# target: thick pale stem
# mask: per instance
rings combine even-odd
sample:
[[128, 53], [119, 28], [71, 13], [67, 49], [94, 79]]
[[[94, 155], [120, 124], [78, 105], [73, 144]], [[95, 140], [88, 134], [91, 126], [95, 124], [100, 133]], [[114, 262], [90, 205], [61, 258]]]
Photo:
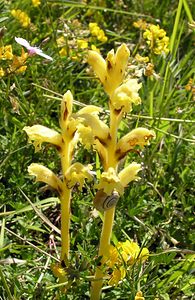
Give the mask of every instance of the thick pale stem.
[[[98, 256], [103, 256], [107, 253], [109, 248], [112, 231], [114, 219], [115, 211], [115, 207], [112, 208], [104, 213], [104, 218], [103, 225], [100, 242], [99, 252]], [[95, 274], [94, 281], [92, 284], [91, 293], [91, 300], [99, 300], [101, 295], [101, 291], [103, 283], [103, 279], [104, 273], [100, 267], [97, 267]]]
[[70, 229], [70, 210], [71, 194], [71, 190], [67, 188], [65, 188], [61, 197], [61, 261], [64, 260], [65, 256], [68, 260], [69, 258], [70, 240], [69, 227]]
[[[69, 259], [70, 239], [69, 229], [70, 227], [70, 211], [71, 193], [71, 189], [68, 189], [64, 180], [64, 185], [62, 194], [60, 198], [61, 202], [61, 260], [64, 260], [65, 256], [68, 260]], [[72, 145], [71, 141], [67, 138], [64, 138], [65, 142], [62, 147], [61, 156], [61, 161], [63, 176], [65, 179], [65, 174], [67, 170], [70, 166], [71, 165], [72, 151]]]
[[[107, 164], [105, 168], [105, 171], [107, 171], [109, 167], [114, 167], [112, 168], [117, 169], [117, 161], [115, 157], [115, 152], [117, 141], [117, 134], [118, 126], [120, 122], [121, 118], [121, 116], [117, 116], [110, 105], [110, 135], [111, 139], [109, 144], [108, 145], [108, 160]], [[104, 213], [104, 217], [102, 230], [101, 234], [99, 251], [98, 255], [99, 257], [104, 256], [108, 253], [112, 231], [114, 219], [115, 211], [115, 207], [114, 207]], [[97, 267], [95, 274], [94, 280], [92, 284], [91, 291], [91, 300], [98, 300], [100, 299], [103, 282], [104, 273], [101, 267]]]

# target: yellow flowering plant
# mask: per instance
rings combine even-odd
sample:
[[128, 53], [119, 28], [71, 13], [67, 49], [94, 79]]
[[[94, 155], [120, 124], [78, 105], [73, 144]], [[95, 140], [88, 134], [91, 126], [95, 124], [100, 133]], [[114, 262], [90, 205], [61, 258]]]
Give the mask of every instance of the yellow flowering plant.
[[[94, 200], [94, 206], [99, 210], [104, 212], [103, 223], [99, 249], [99, 257], [102, 257], [102, 265], [97, 267], [91, 289], [91, 299], [96, 300], [100, 299], [104, 276], [106, 276], [104, 268], [104, 259], [112, 248], [110, 243], [114, 219], [116, 205], [125, 188], [131, 181], [139, 179], [138, 173], [141, 169], [141, 164], [134, 162], [120, 171], [118, 170], [119, 163], [126, 155], [136, 147], [142, 148], [149, 144], [150, 139], [155, 137], [154, 131], [140, 127], [134, 129], [118, 140], [118, 130], [122, 119], [124, 115], [131, 112], [134, 105], [138, 105], [142, 102], [138, 92], [142, 85], [136, 79], [128, 77], [126, 79], [125, 74], [130, 54], [126, 44], [122, 44], [117, 50], [115, 54], [113, 49], [108, 54], [105, 60], [97, 51], [89, 51], [88, 61], [97, 76], [101, 82], [109, 98], [108, 104], [110, 113], [110, 124], [105, 126], [101, 126], [104, 131], [104, 137], [94, 133], [93, 146], [98, 153], [102, 163], [104, 171], [101, 173], [99, 182], [96, 186], [97, 190]], [[111, 283], [114, 283], [125, 277], [125, 271], [122, 265], [117, 265], [113, 272]], [[134, 252], [137, 253], [139, 248], [136, 243], [137, 250]]]
[[[92, 179], [91, 165], [85, 166], [77, 162], [73, 162], [74, 151], [80, 139], [79, 129], [79, 124], [83, 122], [82, 115], [82, 110], [75, 114], [72, 113], [73, 97], [71, 92], [67, 91], [64, 96], [61, 103], [61, 110], [59, 122], [61, 130], [60, 132], [41, 125], [25, 126], [24, 130], [27, 134], [29, 138], [29, 141], [33, 143], [35, 147], [35, 151], [40, 151], [43, 143], [48, 143], [52, 145], [56, 148], [61, 160], [63, 178], [61, 179], [45, 166], [33, 162], [28, 168], [29, 174], [35, 176], [37, 181], [45, 182], [58, 192], [61, 204], [61, 261], [65, 261], [69, 259], [70, 241], [69, 229], [70, 225], [71, 207], [71, 192], [76, 184], [81, 191], [86, 179], [91, 181]], [[60, 280], [62, 279], [60, 275]]]
[[28, 56], [28, 54], [22, 49], [20, 57], [13, 54], [13, 52], [12, 45], [7, 45], [5, 46], [0, 47], [0, 66], [1, 64], [0, 71], [0, 77], [4, 77], [9, 75], [12, 74], [24, 73], [27, 67], [26, 63]]
[[[59, 275], [60, 282], [67, 281], [67, 274], [63, 270], [63, 264], [67, 265], [70, 257], [70, 237], [69, 233], [70, 223], [71, 199], [71, 192], [75, 185], [81, 190], [86, 180], [92, 180], [92, 169], [91, 165], [85, 166], [78, 162], [73, 161], [73, 156], [78, 143], [79, 142], [87, 149], [93, 148], [99, 155], [103, 167], [103, 171], [99, 177], [99, 181], [95, 184], [96, 194], [93, 202], [96, 209], [104, 213], [103, 224], [98, 255], [101, 259], [101, 266], [97, 267], [91, 289], [91, 299], [95, 300], [100, 298], [106, 266], [113, 266], [113, 271], [108, 284], [113, 285], [118, 284], [119, 281], [125, 278], [126, 274], [124, 263], [130, 266], [137, 260], [144, 261], [148, 256], [148, 251], [145, 247], [142, 251], [136, 243], [128, 241], [112, 246], [110, 243], [115, 212], [116, 205], [128, 184], [134, 180], [139, 180], [138, 172], [141, 170], [141, 164], [134, 162], [131, 163], [119, 171], [118, 167], [121, 160], [131, 151], [138, 147], [142, 148], [149, 144], [150, 139], [155, 137], [154, 131], [140, 127], [134, 129], [119, 139], [118, 134], [120, 123], [124, 115], [132, 111], [133, 105], [137, 105], [141, 103], [141, 99], [138, 92], [142, 85], [135, 79], [129, 77], [125, 78], [125, 74], [129, 56], [129, 51], [126, 44], [122, 44], [117, 50], [115, 54], [113, 49], [108, 54], [106, 60], [96, 51], [89, 50], [88, 61], [103, 85], [105, 91], [109, 96], [110, 121], [109, 125], [100, 119], [99, 115], [102, 110], [100, 107], [89, 105], [81, 109], [75, 113], [72, 112], [73, 102], [73, 97], [71, 92], [67, 91], [62, 99], [59, 123], [61, 128], [60, 132], [46, 127], [42, 125], [25, 126], [24, 130], [35, 147], [36, 152], [40, 150], [44, 142], [52, 144], [56, 149], [60, 157], [63, 177], [60, 178], [45, 166], [33, 162], [28, 169], [30, 175], [34, 175], [37, 181], [41, 181], [47, 183], [58, 192], [61, 205], [61, 265], [53, 266], [54, 273]], [[114, 255], [116, 259], [110, 259]]]

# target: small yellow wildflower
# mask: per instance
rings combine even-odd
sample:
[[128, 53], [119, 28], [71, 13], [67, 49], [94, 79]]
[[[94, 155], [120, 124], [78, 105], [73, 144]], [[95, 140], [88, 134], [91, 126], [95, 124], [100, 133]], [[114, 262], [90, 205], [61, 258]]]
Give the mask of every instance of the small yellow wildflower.
[[149, 62], [149, 57], [148, 56], [144, 57], [138, 54], [136, 54], [135, 59], [136, 61], [141, 63], [145, 63]]
[[[110, 277], [110, 279], [108, 283], [111, 285], [117, 285], [120, 281], [124, 279], [126, 275], [126, 271], [134, 264], [137, 262], [143, 262], [148, 258], [149, 254], [148, 248], [144, 248], [141, 250], [138, 244], [134, 242], [128, 240], [124, 242], [118, 242], [117, 246], [110, 245], [109, 248], [107, 255], [103, 257], [102, 262], [104, 266], [108, 268], [108, 270], [112, 269], [113, 271]], [[136, 296], [141, 295], [139, 292]], [[141, 300], [143, 299], [141, 298], [139, 299]]]
[[62, 57], [67, 56], [67, 51], [65, 47], [61, 48], [61, 50], [59, 52], [60, 56]]
[[111, 277], [108, 283], [109, 285], [114, 286], [118, 285], [119, 281], [123, 280], [124, 279], [126, 275], [126, 271], [124, 267], [122, 266], [119, 268], [115, 268], [111, 275]]
[[185, 85], [185, 89], [188, 91], [191, 91], [194, 86], [193, 80], [194, 81], [192, 78], [190, 78], [186, 86]]
[[78, 48], [83, 49], [89, 48], [88, 47], [88, 42], [87, 41], [82, 39], [78, 39], [77, 42]]
[[63, 47], [65, 44], [65, 40], [64, 36], [59, 37], [56, 41], [57, 43], [58, 48], [59, 47]]
[[12, 46], [10, 45], [6, 45], [8, 46], [4, 46], [0, 48], [0, 59], [6, 60], [10, 60], [13, 59]]
[[32, 3], [34, 7], [38, 7], [41, 3], [41, 0], [32, 0]]
[[91, 48], [92, 50], [98, 52], [96, 53], [100, 53], [100, 50], [93, 44], [92, 43]]
[[136, 295], [134, 300], [145, 300], [144, 296], [143, 298], [143, 293], [140, 291], [139, 290], [136, 294]]
[[2, 67], [0, 67], [0, 77], [2, 77], [6, 74], [5, 73]]
[[24, 12], [19, 9], [15, 10], [14, 8], [12, 11], [11, 9], [11, 15], [19, 21], [23, 28], [24, 27], [28, 27], [30, 25], [30, 21], [31, 21], [28, 15]]
[[12, 63], [9, 68], [9, 72], [10, 72], [13, 73], [11, 72], [21, 73], [25, 71], [27, 67], [25, 64], [28, 57], [28, 53], [25, 53], [24, 49], [22, 47], [22, 52], [21, 56], [15, 56], [14, 54]]
[[102, 42], [106, 42], [108, 39], [105, 35], [104, 31], [101, 29], [100, 28], [97, 23], [89, 23], [89, 28], [92, 35], [97, 37], [98, 40]]
[[163, 53], [167, 54], [169, 51], [168, 47], [169, 43], [169, 37], [166, 36], [166, 31], [160, 28], [159, 25], [156, 25], [150, 24], [143, 34], [143, 37], [147, 40], [147, 44], [148, 44], [152, 52], [153, 52], [158, 55], [162, 54]]
[[133, 26], [142, 30], [146, 30], [147, 26], [148, 26], [147, 22], [141, 19], [140, 18], [137, 22], [133, 22]]

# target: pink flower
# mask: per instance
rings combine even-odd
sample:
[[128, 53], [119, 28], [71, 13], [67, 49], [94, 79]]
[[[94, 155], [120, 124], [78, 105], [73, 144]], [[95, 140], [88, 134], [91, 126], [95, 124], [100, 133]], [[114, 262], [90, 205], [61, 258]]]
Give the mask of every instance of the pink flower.
[[23, 46], [28, 50], [28, 54], [31, 56], [35, 55], [36, 54], [45, 58], [52, 61], [53, 59], [53, 58], [45, 54], [44, 54], [42, 50], [36, 47], [31, 46], [28, 41], [22, 38], [15, 37], [15, 41], [19, 44]]

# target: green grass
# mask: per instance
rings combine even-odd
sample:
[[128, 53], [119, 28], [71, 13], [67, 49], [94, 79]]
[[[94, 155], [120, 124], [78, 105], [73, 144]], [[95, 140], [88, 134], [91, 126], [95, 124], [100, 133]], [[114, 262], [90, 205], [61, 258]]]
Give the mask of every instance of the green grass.
[[[166, 300], [194, 299], [194, 244], [195, 238], [193, 230], [194, 222], [193, 208], [195, 191], [194, 186], [194, 142], [195, 130], [194, 109], [195, 93], [185, 88], [190, 78], [195, 82], [195, 72], [194, 29], [189, 29], [188, 22], [192, 23], [195, 6], [193, 1], [146, 1], [87, 1], [87, 5], [79, 1], [41, 1], [40, 7], [34, 8], [30, 1], [0, 1], [0, 28], [6, 28], [0, 41], [1, 46], [11, 44], [14, 54], [20, 55], [21, 48], [14, 40], [15, 36], [25, 38], [33, 44], [40, 45], [44, 52], [53, 57], [53, 62], [45, 62], [41, 57], [35, 56], [29, 59], [25, 73], [15, 74], [0, 78], [0, 201], [1, 208], [0, 255], [0, 294], [2, 299], [89, 299], [89, 287], [98, 259], [98, 248], [102, 219], [93, 215], [92, 201], [95, 190], [92, 183], [86, 184], [82, 192], [75, 190], [73, 194], [71, 225], [71, 260], [67, 270], [72, 280], [66, 296], [62, 294], [59, 283], [52, 273], [50, 266], [60, 259], [60, 207], [58, 198], [54, 191], [40, 183], [35, 183], [26, 168], [33, 162], [43, 163], [60, 176], [60, 161], [55, 150], [46, 144], [40, 152], [35, 153], [32, 145], [28, 143], [23, 127], [39, 124], [58, 129], [59, 106], [63, 94], [70, 88], [76, 101], [75, 111], [84, 105], [93, 104], [107, 109], [107, 96], [89, 68], [82, 50], [78, 51], [75, 45], [76, 39], [90, 37], [88, 30], [88, 22], [97, 22], [104, 30], [108, 38], [107, 43], [92, 39], [104, 56], [110, 50], [125, 42], [134, 56], [138, 52], [144, 56], [149, 55], [153, 62], [158, 79], [143, 76], [140, 79], [142, 86], [140, 94], [143, 104], [135, 107], [132, 113], [126, 116], [120, 129], [120, 136], [139, 126], [155, 130], [156, 139], [138, 155], [132, 152], [128, 156], [128, 161], [143, 162], [143, 169], [140, 181], [131, 183], [117, 205], [112, 241], [124, 241], [129, 238], [148, 248], [151, 254], [144, 268], [132, 268], [123, 282], [116, 287], [111, 288], [107, 286], [103, 287], [102, 299], [129, 299], [134, 300], [136, 292], [140, 289], [147, 300], [159, 299]], [[132, 26], [140, 17], [149, 23], [158, 24], [165, 30], [170, 38], [170, 52], [166, 57], [151, 55], [145, 42], [137, 28]], [[76, 61], [69, 56], [60, 57], [56, 40], [64, 33], [70, 50], [82, 57]], [[31, 26], [25, 29], [10, 14], [11, 9], [22, 9], [31, 17]], [[77, 160], [83, 163], [91, 163], [98, 169], [98, 163], [95, 152], [79, 149], [76, 154]], [[0, 67], [5, 65], [6, 61], [0, 60]], [[102, 117], [108, 119], [107, 111]]]

